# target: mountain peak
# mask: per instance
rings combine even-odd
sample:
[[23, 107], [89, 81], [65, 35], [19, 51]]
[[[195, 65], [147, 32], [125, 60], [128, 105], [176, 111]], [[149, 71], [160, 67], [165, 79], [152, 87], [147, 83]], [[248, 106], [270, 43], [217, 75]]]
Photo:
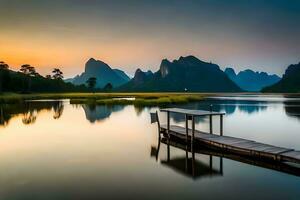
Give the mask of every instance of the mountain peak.
[[100, 60], [95, 60], [94, 58], [90, 58], [85, 65], [85, 71], [86, 73], [95, 74], [99, 74], [101, 70], [105, 70], [107, 71], [111, 70], [111, 69], [108, 64], [107, 64]]
[[273, 84], [279, 81], [280, 77], [272, 75], [270, 75], [265, 72], [260, 72], [256, 71], [256, 72], [250, 69], [248, 69], [241, 71], [237, 74], [236, 74], [232, 68], [226, 68], [224, 72], [228, 75], [227, 76], [241, 88], [246, 91], [254, 91], [252, 92], [259, 91], [265, 87]]
[[185, 56], [180, 56], [178, 60], [179, 61], [192, 61], [197, 62], [202, 61], [196, 57], [192, 55], [189, 55], [187, 56], [183, 57]]
[[171, 64], [171, 62], [167, 59], [163, 59], [160, 66], [160, 71], [159, 69], [162, 78], [163, 77], [164, 77], [168, 75], [170, 70], [169, 67]]
[[267, 87], [263, 89], [263, 92], [292, 92], [296, 93], [300, 92], [300, 62], [297, 64], [292, 64], [288, 66], [285, 72], [285, 73], [280, 81], [271, 86]]
[[229, 74], [236, 75], [236, 73], [234, 69], [230, 67], [228, 67], [223, 71], [227, 74]]
[[166, 58], [162, 60], [161, 65], [168, 64], [172, 63], [167, 59]]
[[93, 58], [91, 58], [86, 62], [95, 62], [97, 61]]
[[100, 60], [97, 60], [93, 58], [91, 58], [86, 62], [85, 66], [85, 70], [80, 76], [76, 76], [73, 80], [72, 82], [75, 84], [79, 85], [81, 84], [85, 84], [87, 80], [91, 77], [96, 77], [97, 79], [96, 87], [100, 88], [104, 87], [107, 83], [111, 83], [114, 87], [119, 86], [129, 81], [130, 79], [122, 70], [112, 69], [109, 65], [104, 62]]
[[135, 75], [139, 73], [144, 72], [139, 68], [138, 68], [135, 73]]
[[133, 80], [135, 84], [140, 84], [144, 82], [147, 76], [148, 75], [144, 72], [139, 68], [138, 68], [135, 73]]

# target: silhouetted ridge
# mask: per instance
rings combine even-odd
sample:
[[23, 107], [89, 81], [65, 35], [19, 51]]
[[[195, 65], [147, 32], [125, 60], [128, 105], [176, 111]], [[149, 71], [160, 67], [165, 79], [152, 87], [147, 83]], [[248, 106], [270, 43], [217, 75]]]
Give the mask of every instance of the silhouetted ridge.
[[242, 89], [246, 91], [261, 91], [261, 89], [267, 86], [269, 86], [279, 81], [280, 79], [281, 78], [276, 75], [270, 75], [265, 72], [253, 72], [255, 71], [249, 69], [242, 71], [240, 71], [237, 75], [233, 68], [226, 68], [224, 72], [225, 72], [230, 79], [234, 82]]
[[129, 81], [131, 79], [121, 70], [117, 69], [113, 69], [107, 64], [102, 61], [98, 60], [93, 59], [95, 58], [90, 58], [85, 65], [85, 71], [80, 75], [75, 77], [71, 80], [67, 80], [77, 85], [84, 84], [85, 84], [87, 80], [91, 77], [96, 77], [97, 81], [96, 86], [98, 88], [103, 88], [106, 84], [110, 83], [114, 86], [112, 87], [117, 87]]
[[285, 72], [285, 73], [280, 81], [271, 86], [267, 87], [262, 90], [264, 92], [298, 92], [296, 93], [300, 92], [300, 62], [297, 64], [293, 64], [289, 66], [288, 67]]
[[[140, 69], [136, 73], [139, 78], [137, 82], [136, 76], [129, 82], [118, 89], [125, 91], [146, 91], [181, 92], [185, 91], [198, 92], [237, 92], [242, 90], [230, 80], [224, 72], [220, 69], [218, 65], [202, 61], [197, 58], [193, 56], [187, 56], [185, 57], [180, 57], [179, 59], [172, 62], [166, 59], [162, 60], [159, 70], [153, 74], [149, 76], [142, 75]], [[140, 81], [141, 78], [144, 81]]]

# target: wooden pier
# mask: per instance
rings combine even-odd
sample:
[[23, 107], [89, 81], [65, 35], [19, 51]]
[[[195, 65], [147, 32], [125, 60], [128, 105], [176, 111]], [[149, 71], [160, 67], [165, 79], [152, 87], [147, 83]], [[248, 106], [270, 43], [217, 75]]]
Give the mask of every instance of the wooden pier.
[[[158, 117], [158, 113], [151, 113], [151, 122], [157, 122], [158, 124], [159, 138], [162, 134], [168, 138], [174, 137], [180, 140], [185, 141], [186, 144], [190, 144], [192, 150], [195, 145], [204, 145], [207, 147], [215, 149], [219, 151], [223, 151], [230, 152], [237, 155], [263, 159], [268, 159], [272, 161], [281, 162], [291, 162], [300, 164], [300, 152], [290, 148], [286, 148], [258, 142], [251, 140], [227, 136], [223, 136], [223, 117], [225, 113], [209, 111], [199, 110], [193, 110], [174, 108], [169, 108], [165, 109], [162, 109], [159, 111], [167, 113], [167, 124], [160, 124]], [[195, 118], [202, 116], [208, 116], [210, 120], [210, 129], [209, 133], [203, 132], [204, 131], [195, 130]], [[185, 116], [185, 127], [170, 124], [170, 113], [174, 113], [181, 114]], [[212, 120], [212, 116], [220, 116], [220, 135], [213, 134]], [[192, 124], [190, 129], [188, 126], [190, 119]]]

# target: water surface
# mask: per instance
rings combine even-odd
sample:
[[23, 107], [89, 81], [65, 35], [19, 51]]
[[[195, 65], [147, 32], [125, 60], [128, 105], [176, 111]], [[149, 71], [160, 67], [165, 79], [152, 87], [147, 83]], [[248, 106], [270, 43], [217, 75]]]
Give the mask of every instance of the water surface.
[[[163, 143], [158, 144], [157, 124], [150, 124], [149, 112], [160, 109], [156, 107], [149, 108], [129, 106], [118, 106], [70, 105], [69, 101], [36, 101], [23, 104], [1, 105], [0, 109], [0, 199], [111, 199], [115, 198], [124, 199], [227, 199], [300, 199], [300, 178], [293, 175], [240, 162], [234, 160], [201, 154], [196, 154], [196, 172], [193, 177], [191, 170], [191, 154], [175, 147], [169, 146]], [[213, 98], [200, 102], [176, 106], [193, 109], [209, 109], [209, 105], [213, 104], [213, 110], [226, 112], [224, 119], [224, 134], [232, 136], [241, 137], [279, 146], [300, 149], [300, 98], [290, 98], [279, 96], [266, 97], [262, 96], [233, 96]], [[198, 118], [196, 127], [201, 130], [208, 131], [208, 118]], [[184, 125], [184, 118], [180, 115], [171, 115], [171, 123]], [[214, 117], [214, 132], [218, 135], [219, 127], [219, 119]], [[165, 114], [160, 114], [161, 122], [165, 122]], [[159, 153], [156, 155], [159, 144]]]

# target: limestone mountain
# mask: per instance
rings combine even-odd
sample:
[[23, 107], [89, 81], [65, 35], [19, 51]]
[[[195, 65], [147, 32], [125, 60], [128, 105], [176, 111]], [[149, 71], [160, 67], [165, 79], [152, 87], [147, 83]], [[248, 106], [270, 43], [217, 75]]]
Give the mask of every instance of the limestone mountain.
[[224, 72], [227, 74], [230, 79], [234, 82], [242, 89], [246, 91], [250, 91], [254, 92], [261, 91], [261, 89], [267, 86], [273, 85], [274, 84], [280, 80], [280, 77], [274, 74], [275, 75], [270, 75], [265, 72], [255, 72], [249, 69], [242, 71], [240, 71], [237, 75], [233, 68], [226, 68]]
[[293, 64], [289, 66], [288, 67], [285, 72], [281, 80], [273, 85], [267, 87], [262, 90], [264, 92], [274, 92], [293, 93], [299, 93], [300, 91], [300, 62], [297, 64]]
[[85, 71], [80, 75], [78, 75], [69, 81], [76, 85], [85, 84], [87, 80], [91, 77], [96, 77], [97, 79], [96, 87], [98, 88], [102, 88], [108, 83], [112, 83], [113, 87], [117, 87], [129, 81], [130, 79], [126, 74], [124, 71], [117, 69], [113, 69], [107, 64], [99, 60], [94, 60], [96, 59], [90, 58], [85, 65]]
[[150, 73], [144, 72], [139, 69], [137, 70], [133, 79], [119, 88], [118, 89], [122, 91], [133, 91], [172, 92], [182, 92], [186, 91], [191, 92], [237, 92], [242, 91], [234, 82], [230, 80], [226, 74], [220, 69], [218, 65], [210, 63], [204, 62], [193, 56], [189, 56], [185, 57], [180, 57], [179, 59], [172, 62], [166, 59], [162, 60], [160, 67], [158, 71], [154, 73]]
[[119, 69], [113, 69], [117, 74], [118, 75], [126, 81], [128, 82], [130, 79], [130, 77], [123, 71]]

